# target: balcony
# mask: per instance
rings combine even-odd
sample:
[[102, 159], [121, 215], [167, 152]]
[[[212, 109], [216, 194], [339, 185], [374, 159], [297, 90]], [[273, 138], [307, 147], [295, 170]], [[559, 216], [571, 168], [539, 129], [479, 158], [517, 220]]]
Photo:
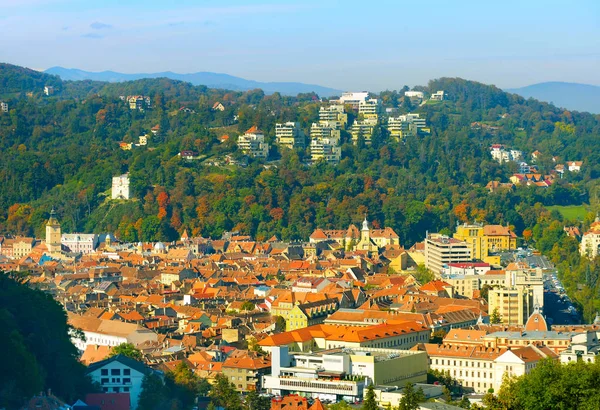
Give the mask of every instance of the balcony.
[[365, 385], [365, 380], [356, 381], [336, 380], [316, 378], [312, 379], [287, 376], [264, 376], [264, 388], [268, 389], [305, 392], [310, 393], [335, 394], [341, 396], [362, 396]]

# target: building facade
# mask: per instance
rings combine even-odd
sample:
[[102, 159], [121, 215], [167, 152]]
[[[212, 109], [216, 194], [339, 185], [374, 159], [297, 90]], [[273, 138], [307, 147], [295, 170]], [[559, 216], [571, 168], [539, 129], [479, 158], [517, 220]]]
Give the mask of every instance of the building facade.
[[269, 144], [265, 142], [265, 137], [262, 131], [258, 130], [257, 126], [253, 126], [242, 135], [238, 136], [238, 149], [246, 155], [256, 158], [260, 158], [264, 159], [268, 158], [269, 152]]
[[441, 274], [446, 266], [450, 263], [457, 263], [468, 262], [472, 260], [471, 251], [469, 245], [465, 242], [439, 234], [428, 234], [425, 240], [425, 266], [436, 274]]
[[293, 122], [288, 122], [286, 123], [277, 123], [275, 127], [276, 139], [277, 143], [281, 146], [286, 147], [290, 149], [294, 149], [298, 148], [301, 149], [306, 146], [305, 140], [305, 136], [300, 127], [299, 123]]
[[113, 177], [112, 181], [111, 198], [114, 199], [122, 199], [126, 200], [130, 199], [130, 182], [128, 173], [119, 176]]

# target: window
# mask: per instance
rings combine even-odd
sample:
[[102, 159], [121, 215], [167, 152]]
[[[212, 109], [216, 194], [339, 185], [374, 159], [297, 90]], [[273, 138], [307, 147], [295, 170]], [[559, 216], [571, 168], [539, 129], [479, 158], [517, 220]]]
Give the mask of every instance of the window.
[[101, 380], [101, 384], [105, 384], [109, 383], [109, 378], [102, 378]]
[[129, 378], [123, 378], [123, 384], [131, 384], [131, 379]]
[[111, 369], [111, 375], [118, 375], [116, 376], [120, 375], [120, 369]]
[[101, 369], [101, 375], [104, 376], [108, 375], [108, 369]]
[[113, 390], [113, 392], [118, 393], [119, 392], [119, 388], [118, 387], [114, 387]]
[[124, 387], [123, 390], [125, 392], [129, 392], [130, 390], [130, 388], [128, 387]]
[[123, 375], [128, 376], [131, 374], [131, 370], [129, 369], [123, 369]]

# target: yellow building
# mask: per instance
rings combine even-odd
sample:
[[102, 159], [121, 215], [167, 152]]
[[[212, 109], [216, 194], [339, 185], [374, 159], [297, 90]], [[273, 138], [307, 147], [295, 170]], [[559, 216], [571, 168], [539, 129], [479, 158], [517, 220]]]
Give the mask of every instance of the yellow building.
[[333, 298], [328, 298], [322, 300], [300, 304], [298, 301], [293, 308], [289, 312], [289, 316], [286, 322], [286, 330], [288, 331], [305, 328], [309, 326], [320, 324], [324, 322], [328, 315], [335, 312], [338, 308], [338, 300]]
[[488, 293], [489, 307], [489, 311], [490, 317], [496, 309], [500, 315], [501, 323], [515, 325], [524, 325], [534, 309], [534, 290], [528, 287], [518, 286], [519, 287], [490, 289]]
[[490, 263], [496, 263], [498, 258], [491, 257], [490, 253], [506, 250], [512, 250], [516, 249], [516, 236], [508, 227], [504, 227], [500, 225], [464, 224], [458, 226], [453, 238], [466, 242], [470, 246], [472, 257], [475, 259], [484, 261]]

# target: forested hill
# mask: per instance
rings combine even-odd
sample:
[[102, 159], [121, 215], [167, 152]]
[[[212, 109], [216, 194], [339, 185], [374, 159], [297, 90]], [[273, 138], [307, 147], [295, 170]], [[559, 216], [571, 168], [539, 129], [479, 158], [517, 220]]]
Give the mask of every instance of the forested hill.
[[[216, 90], [167, 79], [149, 79], [114, 84], [66, 81], [3, 65], [0, 81], [11, 85], [14, 96], [6, 99], [10, 112], [0, 114], [0, 179], [4, 187], [0, 191], [0, 233], [40, 234], [51, 207], [56, 207], [65, 231], [113, 231], [123, 240], [173, 240], [185, 228], [195, 235], [220, 236], [224, 230], [238, 230], [261, 239], [275, 234], [284, 239], [307, 239], [314, 227], [343, 228], [362, 219], [366, 211], [374, 226], [391, 226], [400, 234], [402, 244], [409, 246], [424, 237], [425, 231], [449, 230], [459, 221], [474, 220], [513, 225], [518, 233], [534, 226], [541, 211], [534, 205], [577, 204], [588, 200], [600, 173], [599, 148], [600, 121], [590, 114], [564, 112], [547, 104], [508, 94], [495, 87], [459, 79], [441, 78], [421, 88], [427, 94], [444, 89], [449, 100], [413, 107], [400, 91], [386, 91], [378, 95], [384, 106], [397, 108], [399, 113], [416, 112], [426, 118], [432, 134], [409, 138], [403, 144], [390, 141], [384, 128], [377, 126], [372, 147], [353, 146], [347, 133], [343, 131], [342, 161], [337, 165], [304, 165], [307, 152], [274, 148], [270, 164], [252, 159], [247, 167], [225, 165], [225, 155], [239, 156], [235, 146], [236, 136], [256, 124], [273, 143], [275, 122], [298, 121], [306, 132], [318, 118], [319, 98], [311, 93], [287, 98], [276, 93], [267, 97], [260, 89], [244, 92]], [[581, 173], [567, 174], [548, 189], [522, 188], [490, 195], [484, 186], [491, 180], [505, 181], [517, 169], [514, 163], [500, 165], [491, 159], [488, 148], [495, 142], [524, 151], [527, 156], [536, 149], [543, 153], [538, 162], [544, 173], [555, 167], [551, 159], [585, 161]], [[134, 200], [127, 202], [109, 201], [111, 177], [130, 171]], [[119, 96], [138, 95], [150, 96], [151, 106], [143, 111], [133, 110]], [[149, 138], [148, 145], [125, 151], [119, 148], [119, 142], [135, 142], [158, 124], [161, 132]], [[201, 160], [183, 161], [176, 155], [183, 150], [198, 151]], [[52, 79], [57, 92], [49, 97], [41, 94], [39, 88]], [[224, 104], [224, 111], [211, 109], [216, 102]], [[490, 127], [471, 126], [475, 121]], [[349, 112], [351, 121], [358, 113]], [[216, 159], [221, 166], [209, 165]], [[33, 98], [25, 95], [34, 90]], [[230, 139], [221, 142], [226, 133]]]

